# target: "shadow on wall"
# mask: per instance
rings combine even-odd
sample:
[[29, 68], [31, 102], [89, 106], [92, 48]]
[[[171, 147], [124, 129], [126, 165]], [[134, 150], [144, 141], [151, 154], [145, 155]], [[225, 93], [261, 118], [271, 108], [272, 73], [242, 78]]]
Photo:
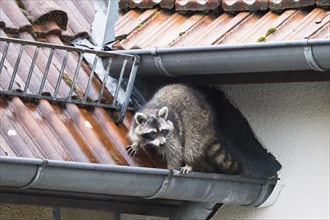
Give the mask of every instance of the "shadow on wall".
[[219, 128], [217, 132], [220, 143], [232, 156], [236, 160], [240, 162], [242, 167], [242, 176], [245, 176], [261, 178], [269, 178], [276, 177], [282, 166], [271, 153], [268, 152], [261, 144], [255, 136], [248, 122], [244, 116], [240, 111], [221, 90], [214, 87], [203, 86], [205, 87], [199, 87], [207, 96], [208, 101], [212, 105], [216, 112], [218, 117], [216, 121], [218, 128]]

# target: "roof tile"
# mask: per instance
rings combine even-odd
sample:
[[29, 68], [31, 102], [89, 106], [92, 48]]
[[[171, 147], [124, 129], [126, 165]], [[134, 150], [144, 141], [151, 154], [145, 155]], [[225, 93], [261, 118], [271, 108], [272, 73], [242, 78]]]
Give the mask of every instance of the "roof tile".
[[223, 0], [221, 5], [223, 10], [225, 11], [229, 11], [233, 12], [238, 11], [253, 11], [264, 10], [268, 10], [269, 6], [269, 0]]
[[15, 0], [7, 0], [5, 4], [1, 4], [0, 11], [0, 27], [3, 27], [6, 32], [11, 33], [17, 33], [21, 31], [27, 31], [32, 29], [32, 27], [30, 23], [21, 10], [18, 6]]
[[[164, 10], [153, 11], [154, 16], [148, 17], [143, 13], [151, 13], [147, 10], [143, 12], [134, 13], [134, 20], [139, 20], [140, 16], [144, 21], [130, 32], [124, 32], [128, 36], [119, 43], [122, 49], [163, 47], [197, 46], [200, 45], [224, 44], [233, 43], [253, 43], [261, 41], [297, 40], [303, 38], [329, 38], [330, 32], [326, 31], [329, 24], [328, 10], [317, 8], [311, 8], [302, 10], [286, 10], [280, 13], [270, 12], [266, 13], [262, 12], [248, 13], [250, 12], [241, 12], [234, 15], [223, 13], [216, 14], [212, 13], [206, 14], [201, 13], [185, 14], [183, 15], [177, 12]], [[300, 22], [307, 16], [314, 18], [303, 24], [312, 28], [309, 30], [299, 32], [300, 36], [294, 34], [302, 25]], [[118, 29], [125, 30], [125, 24], [120, 22], [132, 18], [132, 12], [129, 12], [120, 19]], [[320, 22], [316, 25], [311, 23]], [[284, 35], [289, 37], [284, 39]]]
[[216, 10], [220, 5], [220, 1], [218, 0], [176, 0], [175, 5], [175, 9], [178, 11], [199, 11], [212, 10]]
[[32, 22], [35, 23], [42, 23], [45, 21], [51, 20], [56, 22], [62, 29], [66, 29], [68, 18], [67, 14], [62, 9], [59, 5], [57, 5], [55, 1], [32, 0], [21, 0], [24, 9], [28, 15], [28, 16], [32, 18]]
[[302, 8], [310, 6], [312, 6], [315, 4], [315, 0], [269, 0], [269, 6], [270, 10], [275, 11], [281, 11], [285, 9], [291, 9]]
[[155, 14], [159, 12], [155, 9], [149, 9], [151, 10], [146, 10], [142, 12], [138, 10], [131, 10], [121, 17], [116, 24], [115, 28], [115, 32], [117, 36], [127, 35], [140, 27], [145, 23], [151, 19], [151, 17], [155, 15]]
[[[330, 16], [326, 16], [327, 12], [324, 10], [319, 8], [315, 8], [301, 20], [299, 20], [299, 22], [295, 28], [296, 29], [283, 38], [283, 40], [296, 39], [302, 39], [306, 38], [306, 34], [308, 36], [312, 36], [319, 31], [324, 28], [328, 30], [329, 31]], [[324, 18], [320, 23], [319, 21], [321, 20], [318, 18]], [[328, 37], [326, 38], [329, 38], [330, 32], [328, 32]]]
[[92, 0], [70, 1], [63, 0], [53, 1], [29, 0], [21, 0], [19, 5], [13, 0], [6, 0], [6, 4], [2, 4], [0, 10], [0, 27], [2, 27], [6, 33], [18, 33], [24, 31], [34, 32], [37, 37], [44, 37], [51, 34], [56, 34], [62, 37], [62, 40], [69, 41], [73, 38], [80, 37], [89, 37], [91, 29], [91, 24], [94, 18], [95, 11]]
[[213, 10], [217, 10], [221, 8], [225, 11], [250, 11], [267, 10], [270, 8], [274, 11], [281, 11], [285, 9], [289, 9], [302, 8], [315, 5], [315, 1], [317, 6], [322, 7], [329, 7], [330, 3], [328, 0], [222, 0], [168, 0], [119, 0], [119, 6], [121, 9], [136, 8], [146, 9], [150, 9], [156, 6], [165, 9], [172, 9], [174, 6], [176, 11], [198, 11]]
[[326, 8], [330, 7], [330, 1], [328, 0], [316, 0], [316, 5], [320, 7], [325, 7]]
[[150, 9], [154, 7], [155, 6], [159, 6], [162, 8], [167, 9], [171, 9], [175, 6], [174, 5], [175, 0], [120, 0], [119, 3], [119, 8], [123, 9], [132, 8]]

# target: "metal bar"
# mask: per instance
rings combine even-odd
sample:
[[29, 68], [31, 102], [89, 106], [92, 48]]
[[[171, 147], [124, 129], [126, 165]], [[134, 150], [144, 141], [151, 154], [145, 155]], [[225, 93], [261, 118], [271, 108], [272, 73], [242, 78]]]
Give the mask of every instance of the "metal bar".
[[57, 208], [53, 208], [53, 220], [61, 220], [61, 209], [56, 207]]
[[[59, 98], [55, 99], [52, 97], [44, 95], [37, 96], [33, 94], [25, 94], [20, 92], [12, 91], [1, 91], [0, 96], [9, 96], [7, 97], [17, 96], [27, 98], [29, 98], [29, 100], [37, 100], [44, 99], [54, 103], [64, 103], [62, 104], [70, 103], [87, 106], [102, 107], [116, 110], [120, 110], [120, 106], [116, 106], [110, 105], [107, 103], [92, 102], [88, 102], [82, 103], [82, 101], [80, 100], [73, 99], [69, 100], [66, 98]], [[127, 110], [135, 110], [132, 108], [127, 108]]]
[[1, 59], [0, 66], [0, 74], [1, 76], [2, 69], [4, 65], [4, 64], [7, 54], [9, 48], [10, 42], [6, 42], [6, 45], [4, 49], [3, 55]]
[[126, 58], [123, 62], [123, 63], [119, 79], [118, 80], [117, 85], [114, 96], [114, 100], [113, 103], [116, 104], [117, 104], [117, 100], [119, 91], [120, 90], [120, 86], [122, 82], [123, 77], [127, 63], [127, 59]]
[[[15, 44], [19, 44], [20, 48], [16, 59], [12, 76], [10, 80], [8, 90], [0, 91], [1, 95], [8, 96], [18, 96], [36, 100], [45, 99], [53, 102], [62, 103], [72, 103], [80, 105], [93, 106], [97, 106], [114, 109], [120, 111], [120, 116], [118, 122], [122, 120], [127, 109], [133, 109], [128, 107], [137, 69], [137, 56], [120, 54], [111, 52], [104, 52], [81, 49], [64, 46], [49, 44], [18, 39], [0, 37], [0, 41], [6, 42], [0, 64], [2, 68], [6, 59], [6, 56], [11, 43]], [[15, 91], [11, 91], [15, 82], [15, 78], [18, 71], [24, 50], [26, 46], [36, 46], [29, 71], [27, 77], [23, 92]], [[53, 96], [42, 95], [45, 86], [56, 49], [63, 50], [66, 52], [65, 53], [62, 64], [57, 80], [54, 91]], [[29, 86], [33, 76], [33, 72], [36, 65], [39, 53], [41, 47], [50, 48], [50, 51], [46, 66], [38, 90], [38, 94], [32, 94], [29, 90]], [[86, 53], [92, 55], [96, 55], [93, 62], [87, 85], [83, 94], [76, 94], [79, 95], [83, 95], [82, 99], [72, 99], [72, 94], [77, 93], [76, 89], [78, 77], [82, 63], [83, 58]], [[106, 84], [113, 64], [113, 58], [118, 58], [123, 59], [120, 68], [120, 74], [112, 103], [101, 103], [106, 88]], [[101, 55], [109, 58], [109, 63], [105, 72], [97, 101], [91, 101], [87, 99], [92, 85], [95, 74], [95, 71]], [[68, 94], [62, 94], [58, 97], [61, 83], [66, 72], [65, 71], [69, 56], [71, 52], [77, 52], [79, 56], [76, 67], [71, 84], [69, 84], [69, 89]], [[123, 106], [117, 103], [117, 102], [124, 76], [126, 70], [131, 68], [131, 73], [125, 94], [126, 96]], [[133, 67], [128, 67], [128, 62], [131, 66], [133, 62]]]
[[20, 62], [22, 57], [23, 51], [25, 47], [25, 46], [23, 43], [20, 48], [19, 52], [15, 65], [12, 75], [8, 88], [8, 90], [12, 90], [12, 89], [15, 79], [19, 65]]
[[112, 58], [110, 58], [109, 61], [109, 63], [105, 72], [102, 84], [101, 90], [99, 94], [99, 98], [98, 98], [97, 102], [100, 103], [102, 98], [106, 83], [110, 70], [112, 62]]
[[55, 99], [57, 96], [57, 95], [60, 85], [62, 81], [63, 76], [65, 68], [68, 58], [68, 51], [65, 51], [65, 54], [62, 65], [59, 75], [56, 85], [53, 96]]
[[36, 60], [38, 56], [40, 48], [41, 47], [36, 47], [34, 55], [32, 61], [31, 65], [26, 81], [25, 86], [23, 92], [26, 93], [29, 87], [29, 86], [32, 76], [33, 71], [35, 66]]
[[123, 121], [130, 99], [130, 98], [133, 88], [136, 76], [139, 65], [138, 66], [139, 61], [139, 57], [136, 57], [133, 63], [132, 68], [129, 79], [128, 84], [126, 90], [124, 103], [122, 104], [120, 112], [120, 115], [116, 122], [118, 123]]
[[34, 41], [22, 40], [23, 39], [10, 38], [0, 37], [0, 41], [15, 43], [20, 44], [28, 45], [32, 45], [36, 46], [43, 47], [58, 49], [63, 50], [74, 51], [78, 53], [86, 53], [95, 54], [101, 57], [103, 56], [107, 57], [120, 58], [126, 59], [125, 58], [129, 57], [134, 60], [134, 56], [132, 55], [119, 53], [119, 52], [99, 51], [88, 49], [77, 48], [69, 46], [60, 45], [56, 44], [46, 43]]
[[85, 93], [84, 92], [83, 101], [84, 102], [86, 101], [90, 90], [90, 86], [93, 78], [94, 76], [94, 74], [96, 67], [99, 57], [96, 54], [93, 62], [93, 63], [91, 72], [89, 78]]
[[42, 92], [47, 78], [49, 71], [51, 63], [55, 50], [53, 47], [50, 52], [47, 64], [45, 70], [42, 80], [38, 94], [39, 95], [41, 95]]
[[70, 101], [74, 90], [77, 77], [79, 73], [80, 67], [81, 69], [81, 64], [84, 54], [85, 53], [81, 53], [79, 58], [78, 62], [74, 75], [72, 82], [72, 83], [69, 93], [68, 98]]

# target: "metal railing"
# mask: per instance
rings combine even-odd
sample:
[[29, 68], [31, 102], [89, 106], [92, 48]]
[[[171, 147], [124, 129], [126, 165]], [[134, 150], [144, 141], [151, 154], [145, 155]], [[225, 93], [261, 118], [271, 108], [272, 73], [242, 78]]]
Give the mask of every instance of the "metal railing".
[[[119, 116], [115, 120], [121, 123], [128, 107], [138, 67], [139, 56], [121, 54], [110, 52], [76, 48], [72, 47], [12, 38], [8, 38], [0, 37], [0, 54], [2, 55], [0, 61], [0, 96], [15, 96], [38, 100], [43, 99], [58, 103], [73, 103], [82, 106], [99, 106], [116, 110], [120, 110]], [[110, 74], [119, 76], [114, 94], [111, 94], [106, 88], [106, 83]], [[99, 79], [95, 71], [98, 65], [102, 64], [101, 59], [108, 59], [106, 70], [103, 79]], [[122, 87], [124, 76], [129, 78], [126, 84], [125, 97], [121, 104], [118, 100], [119, 91]], [[83, 59], [85, 55], [92, 55], [94, 60], [90, 68]], [[121, 62], [121, 68], [116, 70], [110, 65], [114, 62]]]

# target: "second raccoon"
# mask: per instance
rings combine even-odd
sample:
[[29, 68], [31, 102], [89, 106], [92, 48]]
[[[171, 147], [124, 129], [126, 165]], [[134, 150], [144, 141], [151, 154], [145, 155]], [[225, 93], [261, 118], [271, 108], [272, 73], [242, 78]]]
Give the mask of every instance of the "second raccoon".
[[134, 115], [134, 119], [128, 135], [132, 143], [127, 149], [129, 153], [135, 155], [139, 147], [148, 145], [154, 147], [167, 163], [168, 169], [179, 169], [181, 173], [187, 173], [193, 170], [197, 171], [214, 172], [219, 171], [222, 173], [235, 173], [238, 169], [238, 163], [232, 159], [230, 155], [221, 147], [217, 140], [216, 133], [216, 126], [214, 123], [216, 115], [212, 108], [207, 102], [203, 94], [199, 91], [190, 87], [180, 84], [173, 84], [162, 88]]

